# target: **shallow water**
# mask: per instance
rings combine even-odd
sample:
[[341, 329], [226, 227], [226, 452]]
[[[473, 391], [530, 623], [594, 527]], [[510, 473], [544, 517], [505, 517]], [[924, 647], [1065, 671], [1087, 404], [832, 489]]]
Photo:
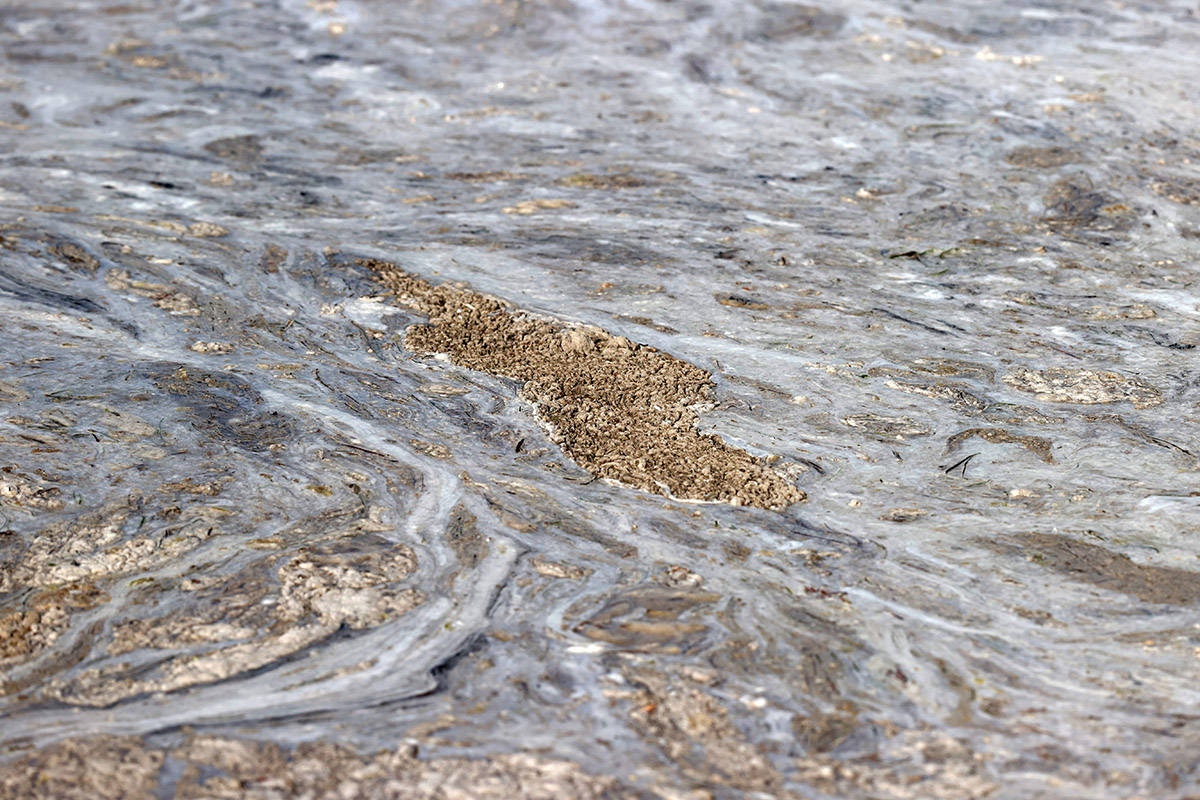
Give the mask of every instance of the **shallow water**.
[[[1200, 637], [1195, 349], [1200, 311], [1190, 254], [1200, 233], [1200, 141], [1194, 139], [1199, 16], [1189, 3], [845, 3], [339, 2], [8, 5], [1, 15], [0, 403], [0, 716], [8, 793], [20, 797], [33, 762], [68, 737], [84, 737], [82, 758], [113, 759], [105, 735], [150, 758], [144, 792], [182, 796], [213, 774], [195, 740], [340, 744], [359, 754], [416, 746], [421, 760], [491, 759], [516, 794], [535, 794], [499, 756], [514, 753], [616, 781], [587, 791], [650, 797], [1185, 797], [1198, 791]], [[675, 500], [596, 478], [559, 449], [518, 383], [404, 347], [403, 330], [427, 318], [389, 296], [356, 259], [379, 258], [435, 284], [452, 280], [568, 325], [593, 325], [711, 372], [716, 398], [699, 425], [793, 477], [808, 499], [781, 511]], [[227, 796], [254, 796], [253, 780], [240, 775]]]

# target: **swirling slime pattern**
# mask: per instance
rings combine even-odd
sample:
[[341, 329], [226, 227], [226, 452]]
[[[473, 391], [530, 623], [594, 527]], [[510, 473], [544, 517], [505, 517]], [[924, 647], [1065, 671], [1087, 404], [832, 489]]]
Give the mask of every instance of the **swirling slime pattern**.
[[1200, 796], [1197, 447], [1200, 185], [1195, 68], [1200, 16], [1188, 2], [732, 2], [263, 0], [132, 3], [9, 2], [0, 16], [0, 327], [0, 797], [1173, 798]]

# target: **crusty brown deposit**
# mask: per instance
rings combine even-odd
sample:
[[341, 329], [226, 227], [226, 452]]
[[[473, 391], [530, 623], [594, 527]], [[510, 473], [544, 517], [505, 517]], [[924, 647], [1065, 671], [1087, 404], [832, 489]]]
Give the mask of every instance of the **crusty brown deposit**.
[[[635, 796], [614, 779], [586, 774], [574, 763], [521, 752], [480, 759], [447, 757], [417, 760], [415, 747], [364, 755], [332, 742], [307, 742], [290, 751], [273, 744], [211, 736], [194, 736], [173, 751], [149, 746], [136, 737], [107, 735], [70, 739], [35, 750], [0, 768], [0, 800], [148, 800], [170, 796], [178, 800], [283, 800], [287, 798], [310, 798], [314, 800], [484, 800], [576, 798], [580, 800], [630, 800]], [[162, 770], [169, 757], [183, 766], [182, 771]]]
[[411, 326], [405, 334], [405, 346], [420, 353], [446, 353], [458, 365], [525, 382], [521, 396], [534, 405], [550, 430], [551, 437], [568, 455], [594, 474], [653, 492], [690, 500], [711, 500], [776, 509], [804, 499], [804, 493], [757, 458], [727, 444], [715, 435], [699, 433], [697, 407], [712, 402], [712, 384], [708, 372], [654, 349], [592, 327], [577, 327], [523, 313], [504, 301], [452, 285], [434, 285], [387, 262], [363, 259], [358, 262], [371, 270], [399, 303], [429, 317], [429, 324]]

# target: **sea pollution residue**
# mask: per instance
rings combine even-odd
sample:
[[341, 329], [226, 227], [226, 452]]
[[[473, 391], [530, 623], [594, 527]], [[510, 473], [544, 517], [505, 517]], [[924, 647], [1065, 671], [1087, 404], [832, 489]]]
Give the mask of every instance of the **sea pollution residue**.
[[599, 476], [678, 499], [716, 501], [766, 508], [782, 508], [806, 498], [803, 492], [757, 457], [698, 430], [698, 410], [713, 403], [712, 379], [707, 371], [652, 348], [592, 326], [575, 326], [523, 312], [504, 300], [450, 284], [435, 285], [384, 260], [360, 259], [398, 303], [430, 317], [428, 324], [411, 326], [403, 339], [408, 349], [429, 354], [445, 353], [458, 365], [525, 382], [520, 394], [535, 406], [554, 440], [576, 461]]
[[40, 3], [8, 4], [1, 30], [0, 173], [0, 797], [166, 797], [644, 798], [714, 800], [744, 796], [967, 800], [1200, 797], [1198, 498], [1199, 194], [1194, 3], [1005, 4], [708, 0], [704, 2], [140, 3], [111, 0], [52, 15]]

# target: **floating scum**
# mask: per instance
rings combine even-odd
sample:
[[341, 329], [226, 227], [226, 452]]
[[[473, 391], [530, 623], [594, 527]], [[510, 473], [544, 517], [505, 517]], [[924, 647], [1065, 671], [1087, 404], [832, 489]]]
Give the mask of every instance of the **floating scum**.
[[405, 347], [422, 354], [445, 354], [457, 365], [524, 382], [520, 396], [534, 405], [554, 441], [575, 461], [598, 476], [678, 499], [712, 501], [779, 510], [806, 498], [804, 492], [761, 459], [698, 430], [698, 410], [713, 403], [713, 385], [709, 372], [650, 347], [590, 326], [582, 327], [530, 315], [505, 301], [450, 284], [435, 285], [386, 261], [359, 259], [397, 303], [429, 317], [429, 323], [411, 326], [405, 333]]

